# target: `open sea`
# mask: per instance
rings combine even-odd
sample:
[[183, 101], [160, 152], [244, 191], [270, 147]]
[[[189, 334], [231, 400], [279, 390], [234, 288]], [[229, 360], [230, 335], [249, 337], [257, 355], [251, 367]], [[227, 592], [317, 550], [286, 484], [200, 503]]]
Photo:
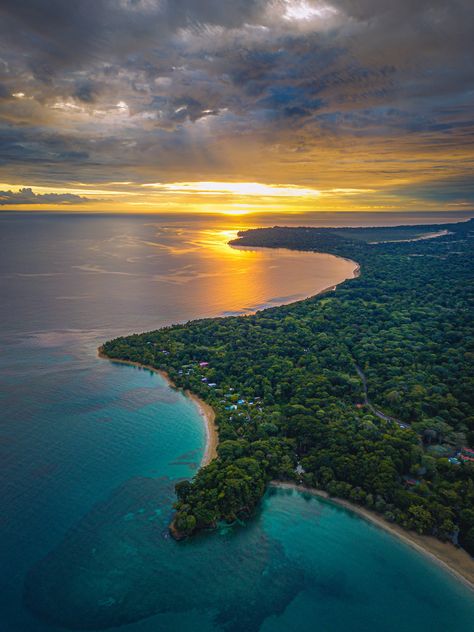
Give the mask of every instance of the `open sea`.
[[459, 214], [309, 214], [302, 216], [110, 215], [3, 212], [0, 221], [0, 632], [121, 629], [125, 632], [257, 632], [309, 631], [314, 632], [446, 632], [451, 629], [474, 630], [474, 595], [467, 588], [429, 560], [375, 526], [329, 502], [292, 490], [270, 489], [257, 515], [246, 525], [238, 525], [178, 543], [167, 535], [176, 480], [194, 475], [205, 449], [205, 430], [196, 405], [151, 372], [98, 359], [96, 349], [102, 342], [118, 335], [144, 331], [200, 317], [242, 313], [303, 298], [352, 276], [353, 264], [329, 255], [272, 250], [239, 250], [226, 245], [240, 229], [261, 225], [360, 225], [445, 222], [468, 218]]

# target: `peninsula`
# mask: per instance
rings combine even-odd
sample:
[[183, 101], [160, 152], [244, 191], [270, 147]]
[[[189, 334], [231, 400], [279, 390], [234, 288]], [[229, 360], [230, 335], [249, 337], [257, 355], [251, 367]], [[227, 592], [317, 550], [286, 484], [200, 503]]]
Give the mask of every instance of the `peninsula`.
[[[474, 552], [474, 384], [473, 284], [474, 220], [460, 224], [366, 229], [274, 228], [243, 231], [232, 245], [287, 248], [331, 253], [360, 263], [360, 276], [342, 283], [335, 291], [247, 316], [205, 319], [105, 342], [102, 351], [108, 358], [140, 363], [165, 372], [178, 387], [192, 392], [215, 411], [219, 437], [217, 457], [199, 471], [193, 480], [178, 482], [174, 536], [185, 537], [200, 529], [251, 515], [271, 480], [285, 481], [317, 489], [356, 505], [391, 524], [465, 548], [462, 575], [472, 582], [471, 557]], [[425, 233], [439, 237], [424, 240], [412, 237]]]

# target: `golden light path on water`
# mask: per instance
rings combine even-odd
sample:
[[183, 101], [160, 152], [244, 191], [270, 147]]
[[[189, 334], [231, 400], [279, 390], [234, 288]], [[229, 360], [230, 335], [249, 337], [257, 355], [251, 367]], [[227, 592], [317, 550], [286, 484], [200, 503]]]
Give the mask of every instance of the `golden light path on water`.
[[202, 221], [194, 225], [175, 225], [171, 222], [167, 232], [158, 232], [153, 240], [159, 261], [161, 251], [165, 250], [167, 272], [155, 277], [157, 282], [166, 284], [166, 294], [185, 308], [183, 300], [190, 305], [190, 316], [215, 316], [227, 313], [246, 313], [262, 307], [286, 303], [308, 297], [353, 276], [355, 263], [323, 253], [299, 252], [284, 249], [244, 248], [230, 246], [229, 242], [237, 238], [239, 232], [254, 225], [249, 217], [227, 218], [210, 221]]

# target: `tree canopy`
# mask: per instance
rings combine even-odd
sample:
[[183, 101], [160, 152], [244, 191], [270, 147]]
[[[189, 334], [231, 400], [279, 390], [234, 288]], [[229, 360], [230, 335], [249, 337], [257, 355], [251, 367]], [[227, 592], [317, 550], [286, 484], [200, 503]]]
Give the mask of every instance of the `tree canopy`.
[[[474, 464], [469, 447], [474, 445], [473, 220], [453, 225], [417, 227], [418, 233], [447, 229], [450, 234], [424, 241], [373, 243], [373, 235], [380, 236], [380, 229], [359, 229], [273, 228], [241, 232], [236, 244], [321, 251], [349, 258], [361, 264], [361, 275], [340, 285], [337, 289], [290, 305], [267, 309], [248, 316], [206, 319], [112, 340], [104, 345], [103, 352], [111, 358], [136, 361], [167, 371], [177, 386], [193, 391], [215, 409], [219, 433], [218, 458], [200, 470], [192, 480], [177, 484], [175, 529], [181, 534], [191, 534], [197, 529], [215, 526], [219, 520], [232, 521], [252, 513], [271, 479], [295, 480], [367, 507], [407, 528], [457, 542], [474, 554]], [[404, 238], [400, 226], [383, 232], [394, 240]]]

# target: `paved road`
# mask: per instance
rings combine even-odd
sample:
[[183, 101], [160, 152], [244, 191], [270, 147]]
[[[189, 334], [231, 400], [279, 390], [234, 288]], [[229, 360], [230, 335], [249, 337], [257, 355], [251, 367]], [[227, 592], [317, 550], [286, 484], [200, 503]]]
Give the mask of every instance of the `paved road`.
[[405, 429], [410, 427], [410, 424], [385, 414], [381, 411], [373, 406], [368, 397], [367, 384], [367, 380], [365, 375], [359, 366], [355, 363], [355, 367], [358, 374], [362, 381], [364, 390], [364, 402], [367, 407], [378, 417], [384, 420], [389, 422], [396, 423], [400, 427]]

